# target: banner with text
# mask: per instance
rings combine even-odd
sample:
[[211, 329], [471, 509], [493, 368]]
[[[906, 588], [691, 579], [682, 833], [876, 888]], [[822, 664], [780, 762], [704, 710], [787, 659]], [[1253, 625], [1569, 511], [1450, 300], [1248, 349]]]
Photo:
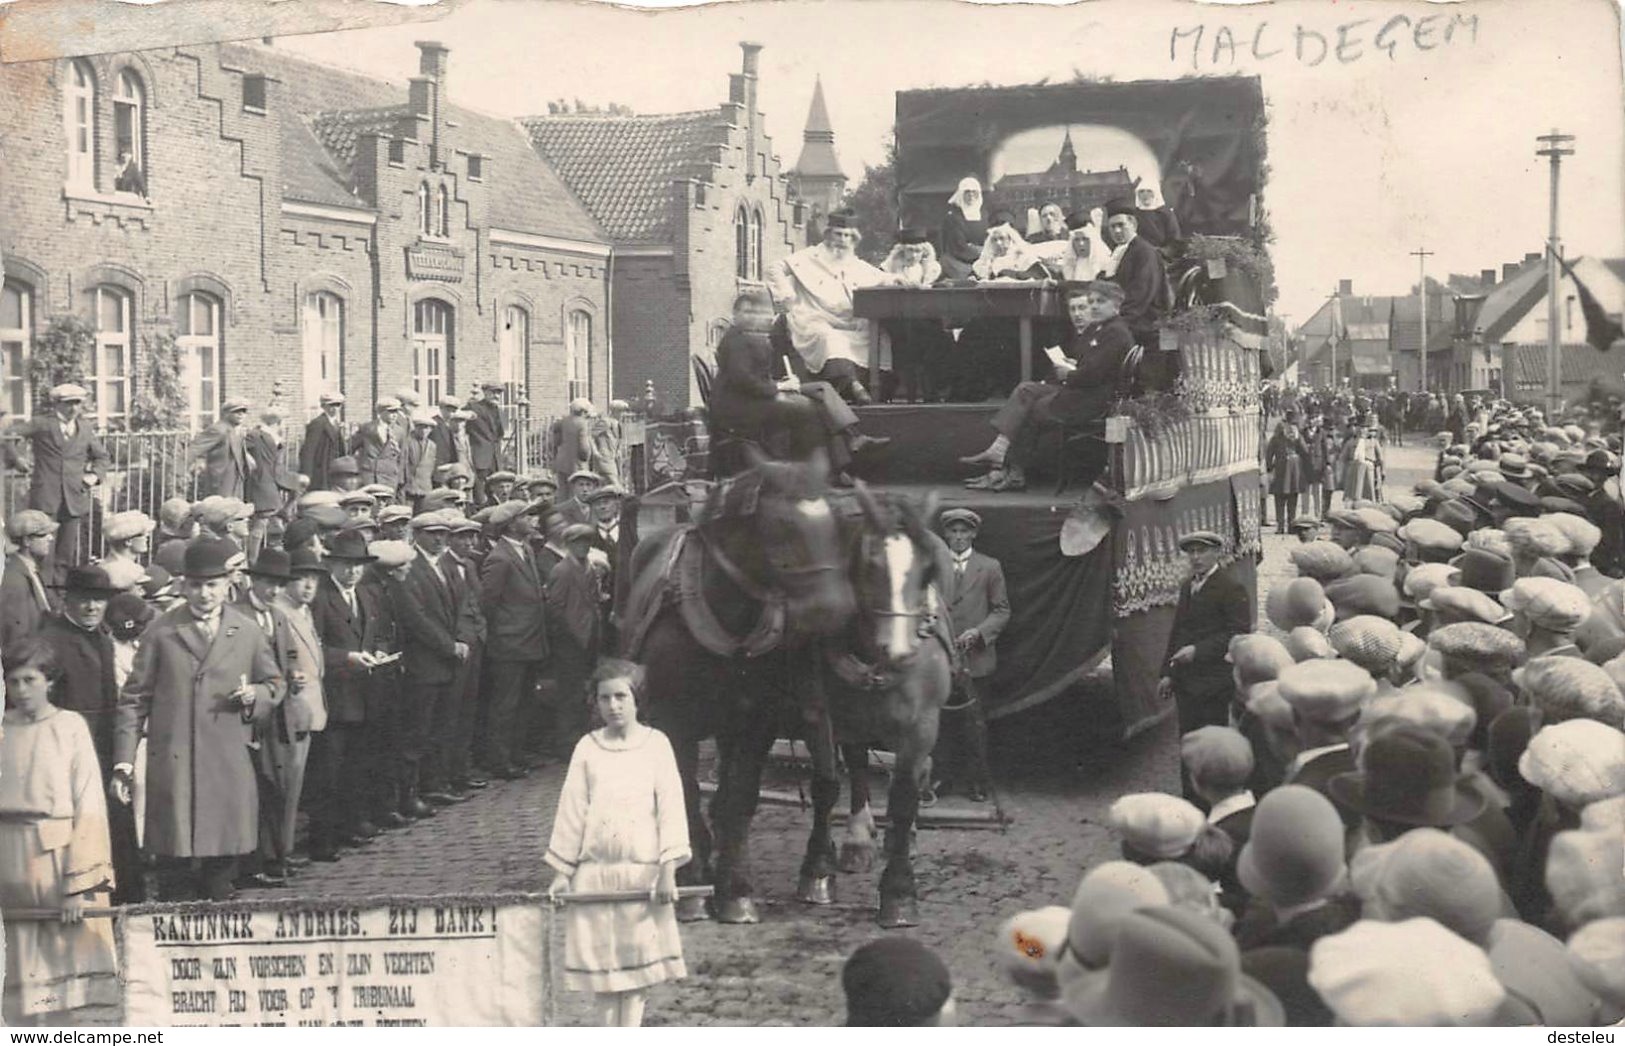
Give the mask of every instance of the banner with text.
[[543, 902], [517, 895], [499, 897], [415, 898], [360, 906], [317, 902], [244, 905], [145, 906], [121, 911], [117, 924], [124, 983], [125, 1026], [538, 1026], [551, 1014], [550, 919]]

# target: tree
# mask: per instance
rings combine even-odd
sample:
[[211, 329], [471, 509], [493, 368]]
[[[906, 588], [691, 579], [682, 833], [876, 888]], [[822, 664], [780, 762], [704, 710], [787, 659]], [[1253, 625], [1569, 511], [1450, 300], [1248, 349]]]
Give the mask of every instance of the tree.
[[888, 138], [885, 159], [880, 166], [866, 165], [862, 181], [849, 193], [847, 205], [854, 213], [863, 238], [860, 255], [877, 264], [886, 257], [895, 241], [898, 224], [898, 190], [896, 170], [896, 138]]

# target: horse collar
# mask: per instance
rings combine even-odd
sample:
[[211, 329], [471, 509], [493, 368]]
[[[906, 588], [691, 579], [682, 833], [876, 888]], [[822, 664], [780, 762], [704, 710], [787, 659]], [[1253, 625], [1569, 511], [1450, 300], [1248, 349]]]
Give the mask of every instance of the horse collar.
[[726, 576], [749, 598], [762, 602], [769, 602], [775, 598], [773, 594], [765, 590], [745, 574], [742, 568], [729, 557], [719, 544], [704, 535], [703, 531], [699, 532], [704, 544], [709, 550], [713, 559]]

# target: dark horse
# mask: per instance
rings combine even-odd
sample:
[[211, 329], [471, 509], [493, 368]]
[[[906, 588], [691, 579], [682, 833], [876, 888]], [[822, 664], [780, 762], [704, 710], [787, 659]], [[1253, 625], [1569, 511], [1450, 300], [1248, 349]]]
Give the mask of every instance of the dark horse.
[[[864, 871], [873, 860], [875, 823], [869, 804], [867, 757], [870, 744], [890, 750], [896, 755], [887, 802], [886, 864], [881, 876], [879, 922], [888, 929], [918, 924], [916, 888], [911, 859], [913, 830], [938, 733], [940, 711], [949, 699], [955, 660], [943, 602], [938, 594], [953, 570], [947, 546], [928, 529], [935, 505], [893, 496], [874, 497], [860, 485], [855, 492], [866, 522], [856, 538], [851, 572], [858, 604], [857, 616], [845, 634], [825, 643], [831, 674], [829, 700], [834, 739], [840, 743], [851, 783], [851, 814], [840, 857], [841, 871]], [[799, 895], [804, 902], [825, 903], [833, 899], [833, 878], [827, 891], [818, 879], [809, 883], [804, 876]], [[814, 800], [815, 839], [826, 838], [830, 810]], [[817, 739], [808, 739], [816, 774], [820, 771]]]
[[[818, 639], [843, 629], [853, 617], [854, 597], [842, 557], [840, 527], [817, 468], [768, 460], [751, 452], [752, 469], [715, 487], [695, 522], [641, 539], [631, 557], [632, 583], [623, 620], [626, 652], [646, 665], [650, 722], [671, 739], [682, 778], [694, 860], [679, 873], [684, 884], [713, 880], [715, 913], [724, 923], [758, 921], [749, 874], [748, 827], [756, 809], [762, 771], [771, 745], [792, 713], [821, 706]], [[698, 781], [698, 746], [707, 737], [718, 741], [718, 786], [710, 810], [717, 837], [714, 858], [711, 832], [702, 813]], [[692, 902], [679, 909], [684, 918], [704, 917]], [[810, 849], [804, 872], [815, 867]]]

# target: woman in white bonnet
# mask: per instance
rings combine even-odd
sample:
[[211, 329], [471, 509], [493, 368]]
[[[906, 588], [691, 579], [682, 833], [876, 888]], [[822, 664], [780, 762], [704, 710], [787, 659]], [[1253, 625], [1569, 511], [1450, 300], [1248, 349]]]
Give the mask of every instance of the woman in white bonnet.
[[1137, 186], [1135, 195], [1138, 221], [1138, 236], [1160, 250], [1182, 238], [1180, 225], [1172, 209], [1165, 202], [1161, 191], [1154, 180], [1144, 180]]
[[[883, 321], [883, 326], [891, 341], [893, 374], [896, 380], [896, 398], [911, 402], [930, 402], [936, 400], [939, 374], [946, 361], [945, 354], [950, 347], [947, 333], [938, 321], [926, 319], [891, 319]], [[907, 228], [899, 231], [896, 243], [881, 266], [882, 270], [899, 278], [904, 287], [930, 287], [943, 277], [935, 249], [922, 230]]]
[[940, 260], [945, 275], [951, 280], [963, 280], [970, 276], [971, 268], [979, 256], [988, 231], [987, 223], [983, 215], [983, 194], [979, 181], [973, 177], [964, 177], [951, 197], [942, 226]]

